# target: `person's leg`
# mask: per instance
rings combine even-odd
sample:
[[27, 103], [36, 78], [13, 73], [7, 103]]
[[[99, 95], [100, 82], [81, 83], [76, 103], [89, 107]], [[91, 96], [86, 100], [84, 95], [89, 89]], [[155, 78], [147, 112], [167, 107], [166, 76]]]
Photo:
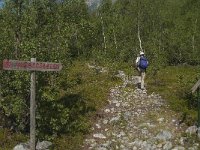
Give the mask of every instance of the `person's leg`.
[[137, 87], [140, 88], [141, 88], [141, 69], [140, 71], [139, 67], [137, 67], [138, 73], [139, 78], [138, 79]]
[[141, 89], [144, 89], [144, 83], [145, 75], [145, 71], [142, 71], [141, 74]]

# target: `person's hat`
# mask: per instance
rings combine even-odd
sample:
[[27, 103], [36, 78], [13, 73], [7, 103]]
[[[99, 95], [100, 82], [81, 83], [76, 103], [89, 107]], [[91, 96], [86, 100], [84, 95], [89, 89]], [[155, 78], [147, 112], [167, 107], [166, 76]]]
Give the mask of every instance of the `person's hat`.
[[140, 55], [144, 55], [144, 52], [142, 51], [140, 51]]

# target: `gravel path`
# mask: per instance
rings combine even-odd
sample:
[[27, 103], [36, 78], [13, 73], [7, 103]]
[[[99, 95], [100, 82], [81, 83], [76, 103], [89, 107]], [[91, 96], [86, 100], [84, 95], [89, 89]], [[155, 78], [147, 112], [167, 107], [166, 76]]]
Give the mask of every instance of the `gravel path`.
[[[131, 88], [126, 86], [129, 82], [122, 71], [120, 76], [124, 82], [123, 85], [118, 86], [114, 87], [110, 90], [110, 95], [108, 100], [109, 104], [98, 113], [96, 121], [93, 126], [90, 133], [85, 140], [83, 147], [83, 150], [126, 150], [193, 150], [199, 150], [199, 145], [196, 141], [195, 138], [191, 138], [191, 135], [195, 133], [197, 129], [193, 126], [188, 128], [183, 124], [179, 125], [176, 114], [170, 110], [165, 102], [162, 97], [155, 93], [147, 94], [146, 90], [141, 90], [137, 88]], [[133, 77], [134, 84], [138, 77]]]

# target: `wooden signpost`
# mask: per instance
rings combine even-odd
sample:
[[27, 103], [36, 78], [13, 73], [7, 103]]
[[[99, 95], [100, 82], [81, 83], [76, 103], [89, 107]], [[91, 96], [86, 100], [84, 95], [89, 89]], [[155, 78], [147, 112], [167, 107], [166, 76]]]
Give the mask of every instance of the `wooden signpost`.
[[34, 71], [44, 71], [42, 72], [49, 71], [60, 71], [62, 68], [62, 64], [58, 63], [46, 62], [36, 62], [36, 60], [32, 59], [32, 61], [23, 61], [13, 60], [9, 60], [5, 59], [4, 61], [3, 59], [3, 69], [6, 70], [13, 70]]
[[27, 61], [11, 60], [6, 60], [8, 59], [3, 60], [3, 69], [6, 70], [12, 70], [27, 71], [31, 71], [31, 86], [30, 90], [31, 94], [30, 99], [30, 148], [31, 150], [35, 150], [36, 142], [35, 125], [36, 125], [35, 116], [35, 110], [36, 106], [35, 99], [35, 79], [36, 81], [35, 75], [35, 71], [44, 71], [42, 72], [49, 71], [59, 71], [62, 69], [62, 65], [61, 63], [43, 62], [36, 62], [36, 58], [31, 58], [31, 61]]

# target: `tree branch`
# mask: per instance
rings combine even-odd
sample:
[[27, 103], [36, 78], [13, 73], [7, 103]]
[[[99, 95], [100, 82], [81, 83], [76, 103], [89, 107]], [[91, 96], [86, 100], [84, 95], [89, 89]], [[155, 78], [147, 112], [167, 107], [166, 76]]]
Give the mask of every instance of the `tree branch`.
[[141, 38], [140, 37], [140, 31], [139, 18], [139, 12], [138, 15], [138, 37], [139, 41], [140, 45], [139, 43], [141, 51], [143, 51]]

